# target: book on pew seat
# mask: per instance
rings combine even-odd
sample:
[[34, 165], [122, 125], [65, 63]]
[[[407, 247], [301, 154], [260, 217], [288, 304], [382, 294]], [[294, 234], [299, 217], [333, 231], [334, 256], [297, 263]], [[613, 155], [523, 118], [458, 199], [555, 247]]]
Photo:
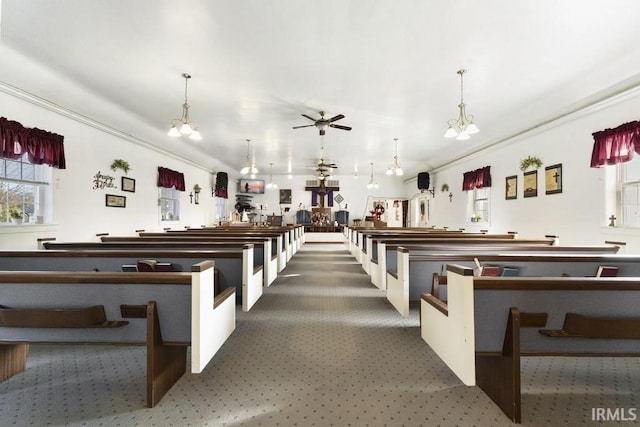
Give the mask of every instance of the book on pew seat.
[[607, 266], [601, 265], [600, 267], [599, 265], [596, 275], [596, 277], [616, 277], [618, 272], [618, 267], [614, 266]]
[[519, 274], [518, 268], [514, 267], [504, 267], [501, 275], [507, 277], [518, 276]]
[[501, 272], [501, 268], [498, 266], [488, 265], [484, 265], [483, 267], [482, 265], [480, 272], [480, 276], [488, 276], [495, 277], [500, 276]]
[[500, 276], [501, 269], [499, 266], [483, 265], [479, 262], [478, 258], [474, 258], [474, 262], [478, 268], [474, 272], [474, 276]]

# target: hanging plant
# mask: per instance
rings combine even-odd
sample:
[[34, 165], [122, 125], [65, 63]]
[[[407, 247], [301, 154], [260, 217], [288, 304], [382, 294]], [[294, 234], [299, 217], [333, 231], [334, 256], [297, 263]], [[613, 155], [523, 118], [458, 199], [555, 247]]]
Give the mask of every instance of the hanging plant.
[[537, 156], [529, 156], [520, 161], [520, 170], [524, 172], [525, 171], [529, 168], [531, 167], [535, 169], [537, 169], [541, 167], [543, 163]]
[[115, 159], [111, 165], [110, 167], [113, 172], [114, 170], [114, 172], [119, 169], [123, 170], [126, 175], [130, 169], [131, 169], [129, 164], [127, 161], [120, 159]]
[[444, 183], [441, 187], [441, 191], [444, 192], [449, 191], [449, 187], [448, 184]]
[[200, 192], [201, 191], [201, 187], [197, 184], [195, 184], [193, 188], [193, 190], [196, 194]]

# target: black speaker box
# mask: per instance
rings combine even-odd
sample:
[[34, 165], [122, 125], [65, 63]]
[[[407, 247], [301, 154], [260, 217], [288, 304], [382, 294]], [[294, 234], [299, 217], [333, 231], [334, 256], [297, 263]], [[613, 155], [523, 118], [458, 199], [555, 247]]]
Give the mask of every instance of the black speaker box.
[[429, 189], [430, 182], [430, 178], [429, 173], [425, 172], [420, 172], [417, 177], [417, 181], [418, 189], [422, 190], [426, 190]]

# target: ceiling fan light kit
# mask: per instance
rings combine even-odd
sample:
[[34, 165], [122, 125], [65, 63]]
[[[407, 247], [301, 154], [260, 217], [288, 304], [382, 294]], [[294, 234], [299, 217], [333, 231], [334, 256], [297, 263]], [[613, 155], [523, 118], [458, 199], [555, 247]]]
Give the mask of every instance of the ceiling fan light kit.
[[458, 140], [465, 140], [469, 139], [471, 135], [479, 132], [479, 129], [475, 123], [473, 115], [467, 116], [465, 104], [463, 100], [463, 76], [466, 70], [462, 69], [456, 72], [460, 75], [461, 93], [461, 100], [458, 106], [459, 110], [459, 115], [457, 119], [452, 119], [448, 121], [448, 128], [444, 136], [447, 138], [452, 138], [454, 137]]
[[188, 80], [192, 77], [187, 73], [183, 73], [182, 76], [185, 80], [185, 90], [184, 94], [185, 98], [182, 107], [182, 115], [180, 119], [173, 119], [171, 122], [171, 127], [167, 136], [174, 137], [188, 136], [191, 140], [202, 140], [202, 137], [197, 128], [191, 121], [189, 115], [189, 107], [187, 95], [187, 88]]
[[293, 129], [296, 129], [314, 126], [319, 129], [320, 136], [324, 136], [328, 127], [349, 131], [352, 129], [351, 127], [334, 124], [333, 122], [343, 119], [345, 117], [343, 114], [339, 114], [331, 118], [327, 119], [324, 118], [325, 111], [320, 111], [320, 119], [315, 119], [311, 116], [304, 114], [300, 114], [304, 117], [314, 122], [313, 124], [297, 126], [294, 126]]

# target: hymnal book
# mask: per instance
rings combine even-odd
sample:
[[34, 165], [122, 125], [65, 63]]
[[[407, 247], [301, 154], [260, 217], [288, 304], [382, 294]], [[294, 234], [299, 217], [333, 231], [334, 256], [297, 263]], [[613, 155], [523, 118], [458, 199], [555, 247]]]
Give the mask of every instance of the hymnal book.
[[500, 276], [501, 268], [498, 266], [481, 265], [481, 264], [477, 258], [474, 258], [474, 263], [476, 264], [477, 268], [474, 273], [474, 275], [479, 276]]
[[508, 277], [517, 276], [519, 275], [518, 269], [514, 267], [504, 267], [502, 272], [502, 276]]
[[614, 266], [601, 266], [603, 265], [599, 266], [596, 275], [596, 277], [616, 277], [618, 272], [618, 267]]
[[499, 266], [486, 265], [481, 267], [480, 276], [491, 276], [495, 277], [496, 276], [500, 276], [501, 270]]

